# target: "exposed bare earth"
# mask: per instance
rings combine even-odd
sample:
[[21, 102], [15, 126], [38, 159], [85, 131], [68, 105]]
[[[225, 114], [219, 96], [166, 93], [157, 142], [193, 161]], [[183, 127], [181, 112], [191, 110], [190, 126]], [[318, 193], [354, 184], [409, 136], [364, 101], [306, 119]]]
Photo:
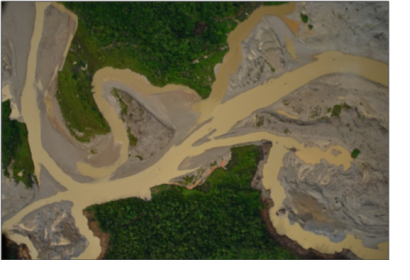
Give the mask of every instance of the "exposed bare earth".
[[[174, 136], [175, 132], [169, 127], [159, 120], [140, 103], [134, 99], [127, 93], [121, 90], [118, 90], [119, 97], [121, 101], [117, 101], [119, 113], [131, 135], [138, 139], [135, 146], [130, 144], [128, 149], [131, 160], [134, 158], [141, 161], [147, 161], [153, 157], [157, 153], [163, 150], [167, 146]], [[122, 101], [127, 107], [127, 111], [125, 114], [121, 115], [121, 109], [120, 102]]]
[[[112, 95], [112, 88], [118, 89], [120, 93], [126, 94], [131, 98], [127, 98], [129, 104], [135, 104], [132, 110], [128, 109], [128, 123], [133, 129], [133, 135], [137, 136], [138, 142], [135, 148], [131, 147], [131, 151], [139, 155], [142, 153], [147, 154], [142, 161], [137, 157], [129, 157], [127, 162], [115, 171], [111, 178], [116, 179], [129, 176], [147, 168], [155, 163], [166, 153], [169, 148], [182, 142], [191, 128], [195, 125], [198, 115], [191, 109], [191, 105], [200, 100], [197, 94], [180, 91], [176, 91], [146, 95], [142, 94], [123, 84], [113, 81], [103, 84], [103, 90], [105, 97], [116, 109], [118, 116], [121, 116], [119, 104]], [[146, 112], [142, 122], [138, 119], [133, 125], [130, 121], [132, 116], [137, 117], [140, 112]], [[155, 123], [160, 127], [160, 131], [143, 126], [149, 121]], [[155, 149], [148, 147], [148, 143], [159, 149]], [[138, 129], [140, 132], [147, 131], [148, 133], [139, 134]], [[162, 141], [157, 137], [162, 136]], [[172, 136], [170, 135], [172, 130]]]
[[262, 196], [261, 197], [261, 203], [266, 206], [261, 210], [261, 217], [268, 231], [270, 236], [276, 240], [280, 245], [286, 248], [296, 255], [304, 259], [360, 259], [349, 250], [343, 250], [342, 252], [334, 254], [325, 254], [310, 248], [306, 250], [297, 243], [286, 236], [278, 234], [276, 230], [273, 226], [271, 221], [269, 217], [269, 203], [271, 202]]
[[66, 190], [66, 188], [60, 185], [50, 174], [46, 168], [42, 168], [40, 173], [41, 189], [38, 185], [34, 184], [31, 189], [27, 189], [21, 181], [16, 185], [14, 181], [7, 178], [2, 174], [2, 191], [1, 204], [2, 224], [17, 213], [19, 211], [25, 207], [37, 201], [47, 197], [50, 197], [58, 193]]
[[79, 161], [88, 162], [90, 157], [90, 150], [95, 147], [106, 152], [104, 157], [100, 160], [99, 164], [108, 165], [115, 161], [118, 156], [114, 144], [112, 134], [96, 137], [89, 143], [82, 143], [77, 141], [70, 133], [67, 128], [55, 96], [57, 88], [57, 82], [58, 78], [57, 73], [63, 66], [68, 44], [75, 32], [77, 23], [75, 18], [70, 14], [62, 12], [55, 6], [51, 5], [45, 10], [44, 22], [45, 22], [39, 49], [37, 60], [36, 78], [40, 80], [45, 93], [44, 96], [39, 95], [37, 101], [40, 109], [41, 121], [41, 131], [45, 149], [57, 164], [61, 168], [68, 174], [80, 182], [90, 182], [92, 179], [82, 175], [78, 172], [76, 163]]
[[260, 157], [257, 170], [251, 182], [251, 187], [262, 192], [260, 197], [263, 207], [260, 214], [263, 221], [270, 236], [276, 240], [280, 245], [286, 248], [296, 255], [304, 259], [360, 259], [349, 250], [343, 250], [342, 252], [334, 254], [325, 254], [311, 248], [309, 249], [305, 249], [296, 242], [292, 240], [285, 235], [280, 235], [273, 226], [269, 214], [269, 209], [273, 207], [274, 203], [271, 198], [270, 191], [265, 189], [262, 183], [263, 174], [262, 170], [268, 159], [269, 152], [272, 147], [272, 143], [266, 142], [259, 146]]
[[88, 241], [83, 236], [79, 234], [78, 229], [75, 224], [74, 218], [71, 215], [71, 211], [72, 203], [67, 201], [62, 201], [62, 202], [50, 204], [44, 206], [32, 212], [23, 218], [22, 222], [15, 227], [15, 232], [28, 237], [31, 241], [37, 250], [39, 259], [69, 259], [80, 255], [88, 245]]
[[[306, 85], [271, 105], [257, 111], [247, 118], [238, 122], [229, 135], [242, 135], [261, 130], [284, 136], [290, 136], [308, 146], [315, 146], [323, 150], [335, 145], [341, 145], [351, 151], [358, 148], [361, 152], [348, 171], [344, 171], [324, 161], [315, 165], [306, 164], [291, 151], [283, 158], [283, 166], [278, 177], [286, 192], [287, 198], [282, 203], [289, 210], [293, 210], [287, 217], [293, 223], [297, 222], [306, 230], [329, 237], [333, 242], [339, 242], [349, 233], [354, 234], [363, 241], [364, 246], [376, 248], [377, 244], [388, 240], [389, 231], [388, 213], [389, 209], [388, 198], [389, 191], [388, 160], [389, 99], [388, 88], [354, 75], [337, 74], [321, 77]], [[314, 60], [313, 56], [326, 50], [337, 50], [378, 60], [388, 63], [388, 3], [323, 3], [307, 2], [305, 8], [303, 2], [298, 2], [295, 11], [288, 18], [300, 23], [300, 30], [295, 36], [278, 17], [267, 16], [257, 25], [249, 36], [243, 43], [243, 59], [236, 73], [231, 77], [229, 89], [223, 100], [227, 100], [246, 90], [264, 82], [267, 78], [279, 76]], [[286, 37], [290, 38], [295, 50], [297, 59], [292, 58]], [[333, 105], [342, 105], [340, 117], [332, 116]], [[310, 17], [306, 25], [301, 22], [300, 15], [303, 11]], [[312, 30], [307, 29], [309, 24], [314, 25]]]
[[[357, 148], [362, 152], [346, 171], [323, 160], [318, 164], [308, 164], [299, 159], [291, 147], [285, 157], [278, 178], [286, 193], [285, 201], [275, 201], [275, 205], [282, 205], [289, 211], [282, 218], [301, 225], [304, 229], [327, 237], [334, 242], [342, 241], [347, 234], [353, 234], [362, 240], [364, 246], [374, 248], [381, 242], [388, 240], [389, 150], [388, 88], [354, 75], [338, 74], [320, 77], [276, 102], [254, 112], [248, 117], [238, 122], [223, 138], [263, 131], [282, 136], [289, 136], [308, 146], [315, 146], [323, 150], [335, 145], [340, 145], [351, 151]], [[388, 3], [327, 3], [297, 2], [295, 10], [285, 22], [278, 17], [266, 15], [242, 44], [242, 60], [236, 72], [231, 77], [224, 102], [272, 78], [276, 78], [315, 60], [313, 55], [332, 50], [363, 56], [388, 63]], [[81, 175], [75, 163], [83, 161], [97, 167], [113, 164], [119, 153], [112, 134], [97, 137], [88, 144], [79, 143], [69, 134], [54, 96], [57, 84], [56, 73], [64, 61], [64, 49], [75, 28], [75, 23], [68, 15], [51, 6], [46, 9], [44, 29], [39, 49], [36, 76], [46, 94], [37, 100], [40, 109], [42, 142], [45, 150], [64, 172], [79, 182], [91, 182], [91, 178]], [[135, 91], [123, 84], [110, 81], [102, 84], [105, 99], [115, 106], [120, 117], [120, 107], [110, 92], [113, 87], [118, 88], [129, 109], [124, 119], [125, 124], [138, 139], [137, 147], [129, 147], [130, 158], [110, 178], [117, 179], [133, 175], [153, 165], [173, 146], [182, 143], [196, 123], [199, 114], [190, 109], [199, 99], [197, 95], [180, 91], [146, 95]], [[68, 258], [79, 256], [87, 246], [87, 241], [79, 232], [70, 213], [72, 204], [66, 201], [43, 206], [27, 215], [16, 230], [29, 237], [38, 251], [38, 258]], [[27, 60], [34, 17], [34, 5], [25, 3], [11, 3], [5, 8], [11, 11], [3, 14], [2, 25], [2, 78], [2, 86], [9, 82], [12, 99], [21, 111], [20, 98], [25, 79]], [[65, 190], [43, 167], [40, 174], [41, 188], [26, 190], [22, 184], [16, 186], [2, 177], [2, 223], [33, 202]], [[180, 170], [202, 167], [197, 171], [174, 179], [176, 183], [192, 188], [205, 179], [216, 167], [223, 166], [230, 160], [229, 147], [208, 149], [204, 154], [186, 158], [179, 166]], [[264, 209], [261, 214], [271, 235], [281, 244], [303, 257], [332, 258], [311, 249], [306, 250], [285, 236], [280, 236], [272, 226], [268, 209]], [[271, 196], [262, 185], [263, 169], [271, 145], [265, 142], [261, 149], [262, 158], [251, 186], [262, 191], [262, 203], [272, 206], [274, 202], [266, 200]], [[97, 231], [99, 225], [85, 212], [95, 236], [100, 238], [103, 251], [98, 258], [103, 258], [109, 236]], [[210, 130], [207, 135], [197, 140], [193, 147], [211, 141], [214, 132]], [[312, 31], [300, 19], [300, 12], [306, 12], [313, 27]], [[350, 252], [345, 250], [335, 258], [357, 258]], [[334, 105], [342, 105], [340, 116], [331, 116]], [[296, 22], [301, 25], [298, 33], [288, 27]], [[194, 180], [188, 183], [181, 182], [186, 175], [194, 176]], [[23, 21], [15, 21], [17, 11], [25, 16]]]
[[[236, 125], [234, 130], [238, 135], [248, 133], [253, 130], [269, 131], [279, 135], [289, 135], [308, 146], [316, 146], [324, 150], [333, 145], [341, 145], [351, 151], [358, 148], [361, 152], [357, 159], [352, 163], [352, 167], [344, 172], [342, 167], [336, 167], [324, 161], [317, 165], [305, 164], [291, 151], [283, 160], [283, 166], [279, 175], [279, 179], [287, 194], [287, 199], [282, 203], [289, 209], [295, 210], [289, 217], [291, 221], [300, 223], [304, 229], [327, 236], [335, 243], [344, 239], [346, 234], [351, 233], [359, 236], [367, 247], [375, 247], [378, 243], [388, 240], [388, 147], [388, 133], [383, 124], [388, 125], [387, 107], [388, 101], [387, 88], [353, 76], [333, 75], [323, 77], [305, 86], [272, 105], [256, 112]], [[349, 104], [350, 108], [342, 108], [340, 116], [332, 116], [328, 109], [343, 103]], [[280, 108], [299, 118], [295, 120], [277, 113]], [[373, 115], [366, 110], [365, 104], [370, 108], [376, 108]]]
[[[10, 91], [12, 96], [12, 100], [17, 106], [19, 112], [21, 112], [21, 95], [26, 76], [27, 66], [27, 62], [30, 46], [30, 42], [32, 35], [34, 26], [35, 10], [34, 3], [26, 2], [10, 3], [5, 3], [2, 10], [2, 25], [1, 29], [2, 51], [2, 89], [6, 84], [10, 84]], [[22, 121], [21, 117], [19, 120]]]
[[[388, 63], [388, 2], [382, 2], [373, 3], [367, 2], [328, 2], [324, 3], [318, 2], [297, 2], [295, 11], [290, 15], [286, 17], [299, 24], [299, 32], [295, 35], [279, 17], [273, 16], [265, 16], [242, 43], [242, 61], [237, 70], [230, 80], [228, 90], [223, 99], [225, 101], [241, 93], [262, 83], [268, 79], [277, 77], [313, 61], [315, 55], [332, 50], [355, 55], [362, 56]], [[308, 23], [302, 23], [300, 17], [301, 12], [308, 14]], [[296, 55], [296, 59], [292, 57], [288, 45], [292, 45]], [[313, 25], [313, 29], [309, 31], [308, 24]], [[271, 72], [273, 67], [275, 71]]]

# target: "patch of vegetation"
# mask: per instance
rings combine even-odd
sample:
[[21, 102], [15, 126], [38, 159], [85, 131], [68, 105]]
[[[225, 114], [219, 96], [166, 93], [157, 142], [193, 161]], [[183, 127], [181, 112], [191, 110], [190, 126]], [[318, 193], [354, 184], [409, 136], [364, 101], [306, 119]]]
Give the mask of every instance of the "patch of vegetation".
[[388, 133], [388, 129], [382, 125], [380, 125], [381, 131], [384, 133]]
[[232, 157], [226, 169], [217, 168], [203, 185], [191, 190], [173, 185], [162, 185], [152, 188], [152, 200], [148, 202], [138, 198], [130, 198], [88, 207], [86, 211], [92, 211], [102, 230], [110, 234], [109, 247], [105, 256], [106, 259], [294, 259], [290, 252], [280, 247], [269, 235], [260, 217], [260, 212], [262, 208], [259, 191], [252, 189], [249, 185], [258, 164], [259, 152], [256, 146], [232, 148]]
[[34, 174], [34, 166], [28, 141], [28, 133], [26, 125], [15, 120], [10, 120], [11, 109], [10, 104], [10, 100], [2, 102], [2, 166], [4, 175], [10, 179], [10, 175], [8, 171], [9, 167], [12, 171], [13, 178], [16, 183], [23, 182], [27, 189], [31, 187], [33, 183], [38, 182]]
[[[106, 66], [108, 61], [121, 60], [120, 68], [129, 68], [146, 76], [154, 84], [160, 86], [170, 83], [182, 84], [192, 87], [204, 98], [208, 96], [214, 79], [213, 68], [216, 63], [221, 62], [223, 57], [222, 48], [227, 47], [226, 35], [236, 27], [235, 19], [241, 21], [245, 19], [240, 17], [247, 11], [251, 12], [261, 3], [245, 2], [137, 2], [108, 3], [96, 2], [68, 2], [63, 4], [78, 15], [90, 39], [92, 38], [100, 52], [102, 63]], [[201, 61], [197, 64], [191, 63], [197, 59]]]
[[339, 117], [340, 115], [341, 109], [342, 109], [341, 105], [334, 105], [333, 109], [332, 110], [331, 117], [335, 117], [333, 116]]
[[186, 186], [187, 184], [187, 186], [193, 183], [195, 179], [195, 176], [194, 175], [188, 176], [189, 175], [183, 177], [183, 179]]
[[[221, 62], [227, 51], [227, 34], [237, 26], [236, 20], [243, 21], [255, 9], [260, 6], [261, 2], [63, 2], [64, 5], [78, 15], [78, 26], [62, 71], [59, 75], [57, 98], [69, 131], [78, 141], [87, 142], [95, 135], [110, 133], [110, 128], [98, 109], [92, 97], [91, 86], [92, 77], [98, 69], [108, 66], [120, 69], [130, 69], [147, 77], [153, 85], [162, 86], [170, 83], [185, 85], [193, 89], [203, 98], [207, 98], [211, 91], [211, 86], [215, 80], [214, 66]], [[282, 1], [271, 5], [285, 4]]]
[[351, 154], [351, 157], [355, 159], [357, 158], [360, 153], [360, 150], [356, 149], [354, 149]]
[[120, 106], [121, 110], [120, 114], [123, 121], [124, 121], [123, 116], [127, 114], [128, 110], [128, 106], [122, 99], [119, 95], [118, 93], [118, 89], [114, 88], [113, 87], [112, 92], [113, 96], [115, 97]]
[[258, 127], [261, 127], [264, 123], [264, 116], [262, 116], [256, 115], [256, 125], [255, 123], [256, 127], [260, 128]]
[[284, 130], [285, 135], [286, 134], [290, 134], [290, 130], [287, 128], [285, 129]]
[[278, 6], [290, 3], [288, 2], [264, 2], [264, 5], [267, 6]]
[[313, 29], [313, 25], [311, 24], [308, 25], [309, 30], [312, 30]]
[[138, 141], [137, 137], [134, 136], [131, 132], [129, 126], [127, 129], [127, 133], [129, 140], [129, 145], [132, 146], [136, 146]]
[[331, 117], [335, 116], [338, 117], [339, 117], [342, 109], [351, 109], [352, 107], [345, 103], [342, 104], [334, 105], [334, 108], [333, 106]]
[[[82, 142], [89, 142], [93, 136], [98, 135], [106, 134], [110, 132], [108, 124], [100, 112], [94, 100], [91, 85], [92, 77], [96, 71], [103, 66], [100, 59], [100, 53], [95, 42], [87, 36], [84, 26], [80, 21], [74, 37], [63, 68], [58, 75], [58, 88], [56, 92], [56, 97], [60, 107], [68, 129], [73, 137]], [[85, 71], [84, 65], [88, 66]], [[79, 136], [76, 132], [80, 132]]]
[[303, 23], [307, 23], [308, 19], [308, 16], [305, 14], [301, 13], [300, 16]]
[[[194, 89], [205, 99], [211, 91], [211, 85], [215, 79], [213, 71], [214, 65], [220, 62], [228, 50], [222, 50], [226, 45], [226, 34], [236, 27], [235, 18], [247, 11], [251, 12], [259, 4], [251, 3], [145, 3], [63, 3], [79, 15], [79, 25], [75, 35], [63, 70], [59, 75], [59, 86], [57, 94], [60, 106], [70, 132], [79, 141], [88, 142], [94, 135], [108, 133], [110, 129], [96, 106], [91, 94], [91, 79], [95, 71], [105, 66], [112, 66], [116, 68], [127, 68], [145, 75], [155, 85], [162, 86], [168, 83], [184, 84]], [[191, 63], [198, 58], [200, 63]], [[80, 136], [74, 132], [80, 132]]]

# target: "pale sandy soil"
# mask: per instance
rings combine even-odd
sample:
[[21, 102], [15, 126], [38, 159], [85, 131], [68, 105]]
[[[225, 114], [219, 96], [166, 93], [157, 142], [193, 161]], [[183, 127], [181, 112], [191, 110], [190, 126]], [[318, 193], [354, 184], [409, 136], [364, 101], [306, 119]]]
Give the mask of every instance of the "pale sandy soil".
[[10, 90], [13, 102], [16, 104], [19, 112], [21, 112], [21, 95], [26, 75], [28, 54], [30, 47], [30, 41], [33, 32], [35, 15], [35, 7], [34, 3], [28, 2], [19, 2], [13, 3], [9, 2], [9, 3], [4, 4], [2, 11], [2, 23], [1, 27], [2, 53], [1, 51], [2, 59], [2, 89], [6, 84], [10, 84]]
[[[263, 83], [268, 79], [277, 77], [313, 61], [315, 55], [328, 51], [340, 51], [347, 54], [362, 56], [381, 61], [388, 64], [388, 2], [373, 3], [353, 2], [329, 2], [325, 4], [318, 2], [297, 2], [296, 8], [292, 14], [284, 17], [266, 16], [259, 22], [246, 39], [242, 43], [242, 60], [236, 72], [230, 80], [228, 90], [223, 99], [225, 101], [251, 88]], [[303, 11], [308, 15], [308, 21], [305, 25], [299, 17]], [[293, 32], [288, 23], [298, 25], [297, 32]], [[309, 31], [308, 24], [313, 24], [313, 29]], [[288, 24], [284, 23], [283, 18], [287, 19]], [[296, 57], [292, 57], [292, 49]], [[271, 67], [275, 69], [273, 73]]]
[[[382, 127], [388, 130], [388, 88], [355, 76], [339, 74], [322, 77], [304, 86], [276, 102], [254, 112], [249, 117], [238, 121], [231, 130], [216, 139], [221, 139], [265, 130], [278, 136], [291, 136], [307, 146], [314, 146], [323, 149], [338, 144], [349, 150], [360, 147], [361, 153], [348, 172], [324, 161], [317, 164], [302, 163], [291, 150], [284, 158], [278, 178], [286, 193], [286, 200], [275, 202], [294, 212], [284, 218], [293, 223], [298, 223], [307, 230], [327, 237], [336, 242], [353, 233], [359, 236], [367, 247], [373, 247], [379, 242], [388, 240], [388, 164], [388, 134]], [[386, 3], [373, 6], [361, 3], [345, 4], [319, 4], [298, 2], [295, 10], [285, 22], [274, 16], [266, 16], [242, 43], [242, 59], [237, 70], [230, 78], [228, 88], [223, 100], [226, 101], [272, 78], [278, 78], [291, 71], [315, 60], [314, 55], [331, 49], [372, 58], [388, 63], [388, 33]], [[113, 163], [118, 156], [111, 134], [97, 138], [87, 145], [80, 144], [71, 137], [66, 129], [54, 97], [56, 81], [53, 77], [64, 58], [64, 44], [72, 34], [73, 27], [68, 16], [49, 8], [46, 12], [46, 25], [38, 56], [37, 75], [48, 94], [37, 98], [41, 114], [41, 129], [43, 146], [62, 170], [79, 182], [90, 182], [91, 178], [82, 175], [77, 171], [76, 162], [83, 161], [98, 166]], [[112, 175], [111, 180], [128, 177], [152, 166], [172, 147], [181, 143], [190, 136], [200, 115], [190, 108], [200, 100], [193, 92], [174, 91], [155, 94], [143, 94], [124, 84], [107, 78], [102, 87], [105, 98], [118, 108], [114, 100], [109, 98], [112, 87], [119, 88], [131, 96], [157, 119], [175, 132], [171, 141], [157, 153], [145, 162], [129, 160]], [[186, 158], [178, 168], [182, 170], [201, 167], [202, 171], [186, 174], [195, 176], [194, 183], [187, 188], [195, 187], [218, 166], [225, 166], [230, 157], [229, 146], [211, 149], [200, 155]], [[328, 108], [341, 103], [347, 103], [351, 108], [342, 110], [340, 118], [320, 119], [329, 116]], [[300, 14], [305, 9], [314, 28], [310, 30], [300, 22]], [[196, 140], [194, 147], [215, 140], [211, 128], [206, 136]], [[27, 42], [22, 42], [10, 52], [28, 53]], [[31, 202], [32, 197], [21, 199], [13, 211], [17, 211]], [[16, 67], [15, 75], [23, 80], [24, 67]], [[18, 90], [10, 88], [11, 94], [19, 107]], [[100, 155], [90, 156], [92, 148], [103, 151]], [[29, 15], [32, 8], [26, 4], [24, 8]], [[341, 8], [348, 8], [340, 17], [338, 12]], [[261, 189], [261, 177], [254, 187]], [[9, 30], [19, 30], [17, 26], [8, 26]], [[299, 32], [295, 30], [295, 22], [300, 25]], [[363, 20], [364, 13], [370, 20]], [[31, 18], [27, 15], [27, 22], [32, 22]], [[56, 55], [48, 58], [48, 52]], [[49, 185], [55, 186], [51, 178]], [[175, 183], [183, 178], [177, 177]], [[261, 140], [253, 144], [265, 142]], [[57, 33], [63, 35], [54, 37]]]
[[[144, 95], [121, 83], [115, 81], [111, 81], [104, 84], [103, 89], [105, 95], [111, 95], [111, 88], [115, 87], [125, 92], [133, 98], [157, 119], [166, 126], [172, 128], [174, 135], [171, 141], [161, 150], [154, 155], [147, 161], [143, 162], [134, 160], [131, 158], [112, 175], [112, 179], [122, 178], [129, 176], [147, 168], [160, 159], [169, 148], [182, 142], [189, 130], [195, 125], [198, 115], [190, 108], [192, 104], [198, 101], [199, 97], [195, 94], [182, 91], [175, 91], [149, 95]], [[117, 102], [112, 98], [110, 98], [112, 104], [116, 106], [118, 115], [119, 115], [119, 110]], [[155, 141], [156, 134], [154, 130], [152, 134], [146, 137], [153, 137], [151, 141]]]
[[25, 207], [31, 204], [44, 198], [53, 196], [59, 192], [63, 192], [66, 191], [66, 188], [62, 186], [53, 178], [46, 168], [42, 168], [40, 175], [41, 187], [35, 184], [33, 186], [31, 189], [27, 189], [23, 183], [21, 182], [17, 184], [11, 179], [6, 178], [2, 173], [2, 177], [1, 181], [2, 185], [1, 192], [1, 210], [2, 224], [19, 211]]
[[46, 205], [32, 212], [23, 219], [20, 224], [17, 225], [15, 231], [25, 236], [29, 236], [38, 252], [38, 259], [70, 259], [79, 255], [84, 251], [88, 244], [88, 241], [82, 236], [80, 234], [75, 224], [75, 220], [71, 214], [72, 202], [66, 201], [62, 201], [60, 202]]

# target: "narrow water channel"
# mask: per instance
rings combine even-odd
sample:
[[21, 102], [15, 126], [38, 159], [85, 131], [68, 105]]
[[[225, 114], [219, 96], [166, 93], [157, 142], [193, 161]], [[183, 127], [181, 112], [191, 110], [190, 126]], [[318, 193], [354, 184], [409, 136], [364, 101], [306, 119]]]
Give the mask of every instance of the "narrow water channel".
[[[257, 110], [267, 106], [306, 84], [324, 75], [336, 73], [353, 73], [388, 87], [388, 68], [386, 64], [369, 59], [336, 52], [326, 52], [318, 55], [316, 61], [267, 82], [221, 104], [222, 97], [226, 91], [230, 74], [235, 72], [241, 59], [240, 42], [246, 38], [254, 26], [267, 14], [283, 16], [292, 12], [295, 7], [294, 3], [281, 6], [261, 7], [252, 14], [249, 19], [239, 25], [230, 35], [228, 39], [230, 49], [218, 71], [210, 98], [194, 105], [193, 109], [201, 114], [198, 124], [212, 117], [211, 121], [207, 123], [193, 133], [180, 145], [171, 147], [160, 160], [150, 167], [135, 175], [115, 180], [109, 180], [109, 176], [128, 159], [128, 139], [124, 125], [115, 111], [103, 97], [102, 84], [112, 81], [122, 83], [132, 88], [139, 94], [145, 95], [175, 90], [192, 91], [185, 87], [171, 85], [161, 88], [150, 85], [142, 76], [127, 70], [114, 69], [109, 67], [99, 70], [93, 78], [94, 95], [97, 104], [112, 129], [116, 143], [121, 146], [121, 157], [112, 165], [99, 170], [81, 163], [77, 166], [82, 173], [98, 179], [90, 183], [78, 183], [60, 169], [43, 148], [40, 132], [40, 114], [37, 105], [37, 93], [38, 83], [35, 79], [35, 73], [37, 53], [43, 27], [44, 10], [50, 3], [40, 2], [36, 4], [36, 19], [29, 56], [26, 81], [22, 98], [22, 113], [29, 132], [29, 141], [35, 166], [35, 174], [39, 178], [41, 166], [45, 166], [50, 173], [67, 191], [36, 202], [23, 209], [12, 218], [4, 223], [3, 230], [9, 231], [28, 213], [50, 203], [65, 200], [73, 201], [72, 214], [81, 233], [86, 237], [90, 244], [79, 259], [95, 259], [100, 253], [99, 239], [93, 236], [87, 225], [87, 221], [81, 211], [90, 205], [133, 196], [151, 198], [150, 187], [169, 182], [174, 178], [195, 170], [179, 170], [178, 167], [185, 158], [201, 154], [212, 148], [269, 140], [274, 144], [271, 150], [268, 161], [264, 168], [263, 185], [270, 190], [276, 206], [271, 209], [270, 216], [273, 224], [280, 234], [285, 234], [305, 248], [313, 248], [325, 253], [333, 253], [346, 248], [362, 258], [388, 258], [388, 242], [382, 243], [377, 250], [363, 247], [360, 240], [349, 235], [343, 242], [333, 243], [327, 238], [303, 230], [298, 224], [290, 225], [288, 219], [279, 219], [274, 213], [280, 206], [285, 196], [284, 190], [277, 178], [284, 154], [288, 152], [283, 146], [293, 146], [299, 149], [297, 156], [307, 163], [317, 163], [323, 158], [334, 165], [342, 165], [345, 170], [349, 168], [351, 160], [350, 154], [345, 148], [338, 146], [330, 147], [326, 152], [316, 148], [309, 148], [290, 137], [281, 137], [265, 132], [252, 133], [236, 137], [226, 138], [222, 137], [239, 121], [247, 117]], [[33, 258], [38, 254], [29, 239], [15, 234], [10, 237], [18, 243], [23, 242], [28, 245]], [[210, 141], [198, 146], [192, 145], [214, 128], [216, 130]], [[342, 153], [336, 157], [330, 152], [335, 148]]]

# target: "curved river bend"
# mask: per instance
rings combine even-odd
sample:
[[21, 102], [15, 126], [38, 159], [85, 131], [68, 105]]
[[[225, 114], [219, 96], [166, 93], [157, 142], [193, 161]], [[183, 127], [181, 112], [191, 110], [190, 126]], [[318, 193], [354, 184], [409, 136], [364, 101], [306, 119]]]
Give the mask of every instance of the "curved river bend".
[[[241, 23], [228, 37], [229, 50], [219, 70], [209, 98], [193, 105], [193, 109], [201, 114], [198, 125], [212, 116], [211, 120], [187, 137], [184, 142], [177, 146], [173, 146], [160, 160], [150, 167], [132, 176], [115, 180], [109, 180], [109, 176], [128, 159], [128, 139], [124, 125], [115, 111], [103, 97], [102, 86], [105, 82], [114, 81], [126, 84], [140, 94], [150, 94], [174, 90], [193, 91], [186, 87], [174, 85], [160, 88], [151, 85], [139, 75], [128, 70], [121, 70], [108, 67], [98, 71], [93, 78], [94, 94], [97, 105], [111, 127], [117, 144], [121, 146], [121, 156], [115, 163], [99, 170], [81, 163], [77, 165], [81, 172], [97, 179], [90, 183], [80, 183], [74, 180], [59, 168], [43, 148], [40, 132], [40, 115], [35, 96], [42, 90], [42, 86], [35, 80], [36, 58], [44, 22], [44, 10], [51, 3], [41, 2], [36, 4], [36, 19], [28, 62], [27, 75], [22, 98], [22, 113], [29, 132], [29, 141], [35, 166], [35, 172], [38, 179], [41, 168], [45, 167], [60, 184], [67, 188], [67, 192], [61, 192], [56, 195], [36, 202], [23, 209], [12, 218], [4, 223], [3, 230], [11, 231], [14, 225], [18, 224], [25, 215], [47, 204], [63, 200], [73, 201], [72, 214], [81, 233], [89, 242], [89, 247], [77, 258], [82, 259], [95, 259], [100, 253], [99, 239], [93, 236], [82, 213], [83, 209], [90, 205], [133, 196], [151, 198], [150, 188], [158, 184], [168, 183], [174, 178], [196, 170], [179, 170], [178, 166], [185, 158], [201, 154], [209, 149], [268, 140], [274, 143], [264, 170], [263, 185], [270, 190], [275, 205], [270, 211], [271, 220], [278, 233], [285, 234], [305, 248], [311, 248], [326, 253], [334, 253], [347, 248], [361, 258], [384, 259], [388, 258], [388, 242], [380, 243], [378, 249], [363, 248], [362, 241], [349, 234], [342, 242], [333, 243], [328, 238], [305, 231], [296, 223], [292, 226], [287, 219], [279, 219], [274, 213], [280, 207], [286, 193], [277, 178], [286, 150], [283, 146], [293, 146], [298, 149], [297, 156], [307, 163], [318, 163], [323, 158], [335, 165], [343, 165], [344, 170], [349, 169], [351, 160], [350, 153], [344, 147], [334, 146], [325, 151], [315, 148], [309, 148], [290, 137], [280, 137], [267, 132], [258, 132], [230, 138], [217, 137], [226, 134], [238, 121], [247, 117], [255, 111], [273, 103], [306, 84], [324, 75], [336, 73], [349, 73], [358, 75], [388, 87], [388, 68], [386, 64], [365, 58], [336, 52], [326, 52], [317, 56], [315, 61], [254, 88], [222, 104], [221, 100], [227, 88], [230, 74], [234, 73], [241, 59], [240, 44], [264, 15], [276, 15], [282, 18], [294, 10], [295, 3], [280, 6], [260, 7], [245, 22]], [[18, 243], [24, 242], [28, 245], [33, 258], [37, 258], [37, 252], [29, 239], [15, 233], [12, 237]], [[196, 141], [215, 129], [212, 140], [198, 146], [192, 146]], [[342, 153], [336, 157], [330, 152], [335, 149]]]

